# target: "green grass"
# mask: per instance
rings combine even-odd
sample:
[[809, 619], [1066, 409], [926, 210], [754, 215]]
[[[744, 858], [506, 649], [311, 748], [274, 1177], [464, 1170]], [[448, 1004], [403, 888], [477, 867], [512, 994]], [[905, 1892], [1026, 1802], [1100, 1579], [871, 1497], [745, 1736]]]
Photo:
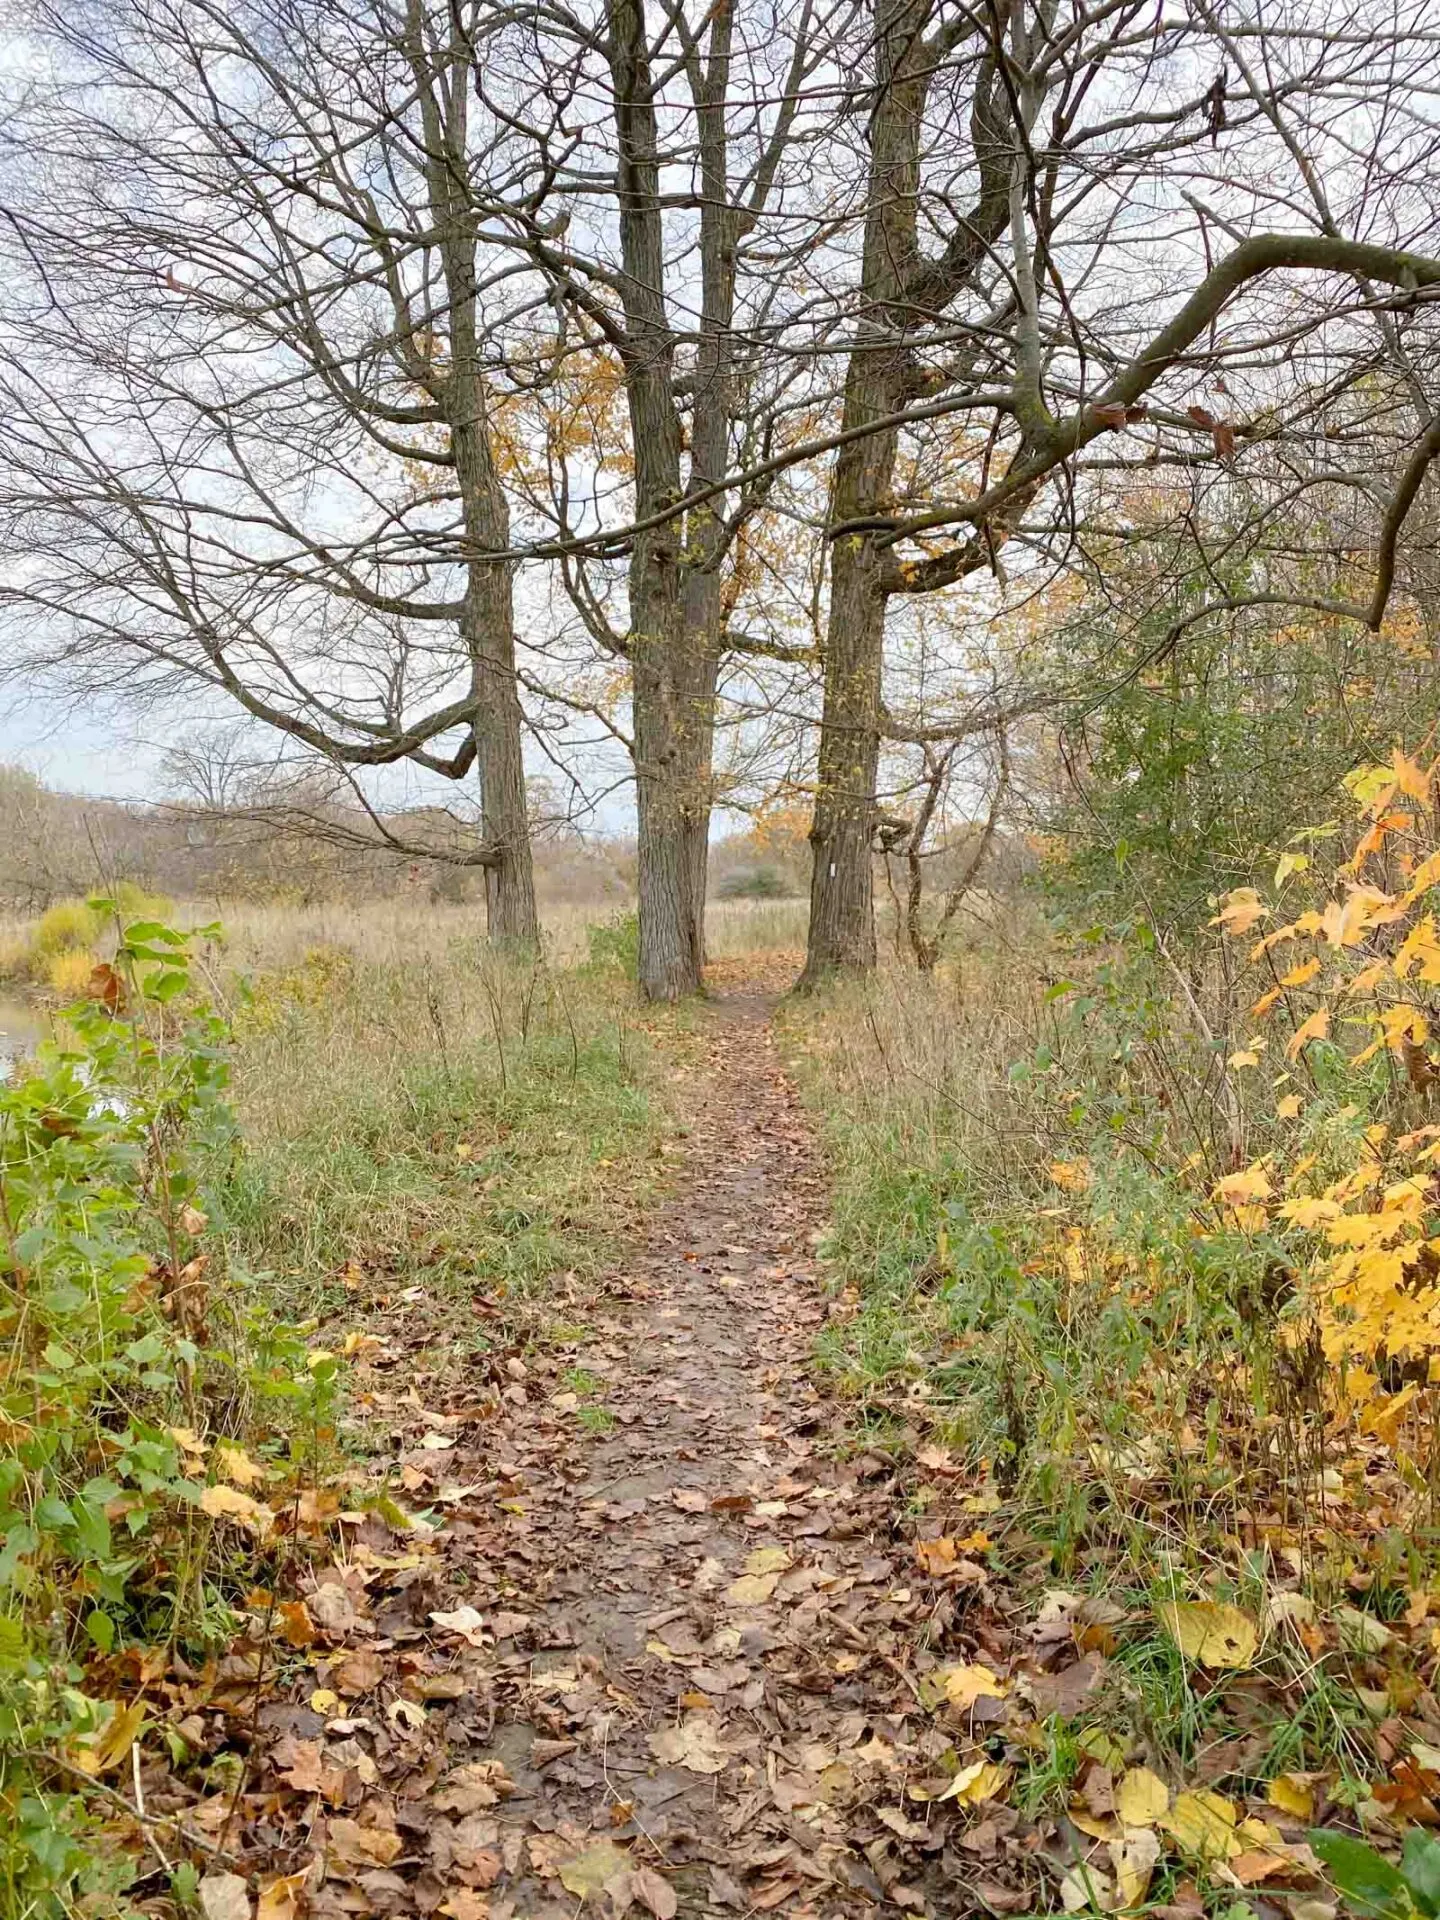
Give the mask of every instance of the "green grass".
[[297, 969], [258, 978], [239, 995], [236, 1088], [243, 1143], [224, 1172], [222, 1223], [231, 1260], [244, 1271], [268, 1274], [301, 1313], [324, 1310], [361, 1286], [391, 1293], [419, 1283], [509, 1297], [539, 1295], [552, 1276], [590, 1277], [602, 1266], [637, 1194], [652, 1182], [662, 1125], [622, 997], [603, 983], [479, 964], [471, 947], [446, 967], [416, 977], [405, 970], [313, 958]]

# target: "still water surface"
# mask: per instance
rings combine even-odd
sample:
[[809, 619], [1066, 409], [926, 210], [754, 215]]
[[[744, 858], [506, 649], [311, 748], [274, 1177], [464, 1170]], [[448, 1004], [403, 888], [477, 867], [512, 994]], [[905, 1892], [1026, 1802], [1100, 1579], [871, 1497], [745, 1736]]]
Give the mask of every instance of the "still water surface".
[[9, 1077], [15, 1061], [30, 1052], [43, 1035], [42, 1020], [36, 1009], [21, 1000], [6, 997], [0, 992], [0, 1083]]

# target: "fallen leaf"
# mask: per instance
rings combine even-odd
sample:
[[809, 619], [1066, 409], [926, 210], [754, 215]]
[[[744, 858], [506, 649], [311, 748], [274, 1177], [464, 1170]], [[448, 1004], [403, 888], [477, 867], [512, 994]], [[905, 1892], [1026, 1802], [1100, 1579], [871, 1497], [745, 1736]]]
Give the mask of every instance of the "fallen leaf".
[[567, 1891], [579, 1899], [598, 1897], [608, 1881], [629, 1868], [629, 1856], [609, 1839], [603, 1839], [558, 1866], [558, 1877]]
[[483, 1631], [484, 1617], [473, 1605], [465, 1604], [451, 1611], [433, 1611], [429, 1617], [432, 1622], [443, 1629], [457, 1634], [473, 1647], [482, 1648], [489, 1644], [489, 1637]]
[[341, 1694], [352, 1698], [371, 1691], [380, 1684], [385, 1674], [385, 1663], [379, 1655], [368, 1649], [357, 1649], [347, 1655], [332, 1668], [330, 1677], [334, 1686]]
[[247, 1881], [237, 1873], [207, 1873], [199, 1882], [198, 1897], [205, 1920], [250, 1920], [251, 1907]]
[[1127, 1828], [1121, 1841], [1110, 1843], [1109, 1851], [1116, 1881], [1117, 1904], [1125, 1909], [1139, 1907], [1145, 1899], [1152, 1874], [1160, 1856], [1160, 1842], [1155, 1833], [1147, 1827]]
[[1300, 1820], [1308, 1822], [1314, 1817], [1314, 1793], [1310, 1776], [1286, 1773], [1275, 1777], [1268, 1783], [1266, 1800], [1274, 1807]]
[[295, 1873], [275, 1876], [262, 1883], [257, 1903], [255, 1920], [295, 1920], [301, 1893], [309, 1876], [308, 1868]]
[[665, 1764], [677, 1765], [699, 1774], [716, 1774], [723, 1770], [730, 1756], [721, 1743], [718, 1719], [712, 1713], [689, 1714], [676, 1726], [650, 1734], [649, 1743], [652, 1753]]
[[784, 1546], [773, 1545], [756, 1548], [747, 1555], [744, 1564], [745, 1575], [762, 1576], [787, 1571], [793, 1563], [791, 1553]]
[[688, 1488], [677, 1488], [672, 1491], [671, 1498], [674, 1505], [681, 1511], [694, 1514], [706, 1511], [710, 1506], [710, 1497], [701, 1490]]
[[963, 1710], [969, 1709], [979, 1697], [1005, 1698], [1007, 1687], [992, 1670], [983, 1664], [953, 1665], [939, 1670], [932, 1677], [942, 1687], [948, 1704]]
[[1138, 1766], [1127, 1770], [1115, 1791], [1115, 1811], [1125, 1829], [1147, 1829], [1154, 1826], [1170, 1806], [1169, 1789], [1161, 1778], [1146, 1767]]
[[759, 1605], [770, 1599], [774, 1592], [779, 1580], [778, 1572], [758, 1575], [743, 1575], [731, 1582], [725, 1590], [725, 1599], [735, 1606], [748, 1606]]
[[231, 1520], [259, 1538], [266, 1538], [273, 1528], [275, 1516], [271, 1510], [236, 1488], [221, 1482], [205, 1488], [198, 1503], [202, 1511], [213, 1518]]
[[266, 1477], [265, 1470], [251, 1459], [242, 1447], [232, 1442], [219, 1442], [215, 1450], [215, 1469], [222, 1479], [237, 1487], [246, 1488], [262, 1483]]
[[317, 1638], [316, 1625], [303, 1600], [280, 1603], [277, 1612], [283, 1637], [291, 1647], [304, 1648], [314, 1644]]
[[1113, 1901], [1113, 1888], [1107, 1875], [1099, 1868], [1081, 1863], [1069, 1868], [1061, 1878], [1059, 1892], [1062, 1909], [1068, 1913], [1079, 1913], [1091, 1909], [1103, 1911], [1109, 1908]]
[[1252, 1665], [1259, 1643], [1258, 1629], [1250, 1618], [1234, 1606], [1203, 1602], [1171, 1602], [1158, 1609], [1158, 1617], [1165, 1630], [1187, 1658], [1207, 1667], [1241, 1669]]
[[1205, 1788], [1180, 1793], [1167, 1813], [1155, 1823], [1170, 1833], [1182, 1850], [1201, 1859], [1227, 1858], [1241, 1851], [1241, 1843], [1235, 1831], [1237, 1816], [1234, 1804], [1221, 1795]]
[[450, 1920], [488, 1920], [489, 1902], [482, 1894], [467, 1888], [460, 1888], [450, 1893], [438, 1909], [439, 1913], [448, 1916]]
[[951, 1536], [916, 1541], [915, 1546], [915, 1557], [922, 1570], [932, 1575], [941, 1575], [955, 1565], [957, 1558], [957, 1543]]
[[678, 1896], [672, 1884], [653, 1868], [643, 1866], [632, 1870], [630, 1880], [632, 1895], [658, 1920], [673, 1920], [678, 1910]]
[[386, 1866], [400, 1855], [405, 1846], [401, 1834], [390, 1829], [365, 1826], [353, 1818], [334, 1818], [329, 1821], [326, 1840], [326, 1852], [343, 1865], [354, 1867]]
[[960, 1804], [975, 1805], [997, 1796], [1009, 1782], [1012, 1770], [1007, 1766], [982, 1760], [970, 1764], [960, 1769], [937, 1799], [941, 1801], [954, 1801]]

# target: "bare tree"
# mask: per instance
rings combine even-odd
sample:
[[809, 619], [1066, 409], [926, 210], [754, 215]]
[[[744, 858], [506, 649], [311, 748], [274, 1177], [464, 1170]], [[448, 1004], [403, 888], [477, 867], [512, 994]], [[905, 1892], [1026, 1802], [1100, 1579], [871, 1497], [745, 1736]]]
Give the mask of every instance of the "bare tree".
[[[1378, 409], [1356, 446], [1348, 484], [1373, 499], [1376, 474], [1397, 470], [1376, 529], [1373, 590], [1332, 600], [1349, 617], [1379, 626], [1389, 597], [1399, 534], [1440, 443], [1425, 309], [1440, 263], [1413, 245], [1432, 231], [1434, 137], [1419, 104], [1433, 84], [1433, 35], [1423, 14], [1396, 7], [1387, 19], [1321, 3], [1271, 22], [1258, 0], [1168, 17], [1130, 0], [1095, 9], [1071, 0], [1026, 0], [953, 11], [926, 0], [875, 0], [875, 101], [865, 125], [870, 185], [861, 274], [860, 336], [846, 382], [846, 440], [836, 464], [829, 531], [833, 545], [807, 985], [836, 969], [874, 964], [872, 877], [887, 605], [988, 571], [1004, 581], [1007, 548], [1021, 567], [1073, 559], [1084, 529], [1116, 506], [1115, 479], [1159, 466], [1246, 478], [1258, 514], [1267, 482], [1293, 501], [1310, 475], [1336, 477], [1330, 428], [1337, 399], [1386, 369], [1403, 372], [1407, 413]], [[1315, 188], [1328, 159], [1335, 166], [1329, 195]], [[901, 447], [913, 478], [899, 494]]]
[[486, 869], [491, 933], [533, 942], [537, 926], [526, 814], [508, 503], [496, 464], [491, 417], [498, 383], [532, 380], [525, 355], [497, 344], [532, 298], [486, 245], [481, 207], [495, 155], [472, 139], [471, 101], [480, 9], [407, 0], [407, 5], [123, 0], [78, 10], [39, 3], [29, 23], [34, 76], [6, 127], [6, 287], [0, 324], [0, 507], [9, 551], [25, 556], [0, 585], [8, 671], [49, 667], [78, 689], [237, 707], [341, 772], [359, 792], [365, 770], [405, 763], [450, 780], [478, 774], [482, 827], [469, 858]]

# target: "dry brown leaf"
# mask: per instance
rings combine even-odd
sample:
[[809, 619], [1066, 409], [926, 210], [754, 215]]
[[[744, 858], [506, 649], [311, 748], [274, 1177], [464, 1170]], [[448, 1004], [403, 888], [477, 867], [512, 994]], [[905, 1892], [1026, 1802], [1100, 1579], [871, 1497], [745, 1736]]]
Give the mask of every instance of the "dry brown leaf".
[[672, 1884], [653, 1868], [642, 1866], [632, 1870], [630, 1876], [630, 1890], [634, 1898], [647, 1908], [656, 1920], [674, 1920], [678, 1910], [678, 1896]]
[[403, 1852], [404, 1843], [400, 1834], [390, 1829], [365, 1826], [355, 1819], [337, 1817], [329, 1820], [326, 1841], [327, 1854], [342, 1865], [359, 1868], [387, 1866]]
[[677, 1726], [652, 1733], [649, 1738], [650, 1749], [663, 1764], [677, 1765], [698, 1774], [716, 1774], [723, 1770], [730, 1756], [722, 1744], [718, 1719], [710, 1713], [689, 1714]]
[[213, 1518], [231, 1520], [259, 1538], [266, 1538], [273, 1529], [275, 1516], [271, 1510], [236, 1488], [221, 1482], [205, 1488], [198, 1503], [202, 1511]]
[[368, 1649], [357, 1649], [347, 1655], [331, 1668], [330, 1677], [333, 1685], [341, 1694], [353, 1698], [371, 1691], [380, 1684], [385, 1675], [385, 1664], [381, 1656]]
[[237, 1873], [206, 1873], [198, 1885], [198, 1900], [206, 1920], [250, 1920], [251, 1906], [247, 1881]]

